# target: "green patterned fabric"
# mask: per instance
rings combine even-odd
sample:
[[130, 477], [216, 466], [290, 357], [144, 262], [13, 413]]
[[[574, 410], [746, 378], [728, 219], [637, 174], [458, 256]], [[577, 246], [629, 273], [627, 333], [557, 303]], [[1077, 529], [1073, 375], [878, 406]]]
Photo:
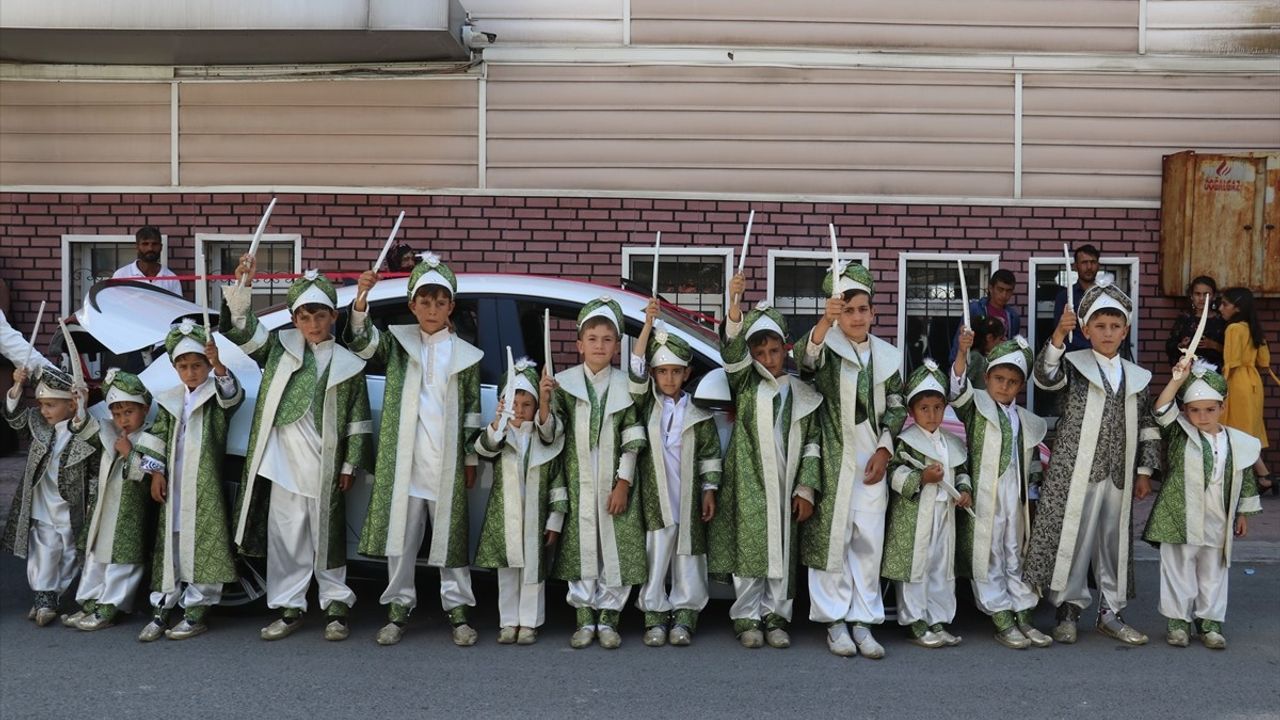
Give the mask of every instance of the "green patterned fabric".
[[[6, 403], [1, 402], [5, 419], [12, 428], [30, 438], [27, 460], [21, 483], [14, 493], [7, 521], [0, 542], [0, 550], [11, 552], [22, 559], [27, 557], [31, 520], [31, 511], [36, 485], [45, 474], [54, 442], [54, 428], [47, 423], [36, 408], [25, 408], [20, 405], [11, 414]], [[96, 496], [96, 483], [101, 447], [97, 421], [89, 415], [83, 425], [72, 429], [73, 435], [58, 459], [58, 493], [69, 505], [72, 530], [77, 539], [78, 549], [83, 550], [88, 527], [87, 518]]]
[[[208, 383], [214, 386], [209, 397], [192, 412], [192, 425], [201, 416], [202, 434], [193, 436], [189, 431], [183, 441], [185, 454], [194, 454], [199, 469], [193, 483], [194, 494], [185, 488], [180, 500], [188, 508], [194, 501], [194, 553], [192, 558], [182, 558], [182, 570], [186, 576], [174, 580], [208, 584], [233, 582], [238, 578], [232, 550], [223, 485], [227, 433], [232, 416], [243, 400], [244, 394], [237, 380], [232, 397], [223, 397], [216, 387], [216, 381], [211, 373]], [[169, 487], [168, 500], [174, 499], [173, 483], [184, 482], [181, 467], [174, 466], [185, 388], [180, 385], [157, 395], [160, 408], [150, 432], [164, 442], [166, 449], [165, 466]], [[173, 590], [164, 583], [165, 569], [171, 565], [165, 551], [172, 531], [169, 501], [162, 505], [153, 554], [152, 585], [154, 590], [163, 592]]]
[[194, 323], [195, 322], [188, 318], [171, 328], [164, 341], [166, 351], [171, 360], [176, 359], [174, 354], [179, 343], [185, 339], [190, 339], [202, 346], [207, 345], [208, 337], [203, 327]]
[[849, 290], [859, 290], [873, 296], [874, 282], [869, 270], [860, 263], [842, 261], [839, 263], [840, 281], [839, 293], [835, 291], [833, 280], [833, 274], [830, 269], [825, 273], [821, 288], [824, 297], [831, 297], [835, 295], [842, 295]]
[[[493, 461], [493, 485], [489, 494], [474, 564], [479, 567], [498, 569], [512, 567], [507, 548], [508, 534], [518, 534], [522, 549], [532, 545], [539, 550], [536, 558], [524, 558], [521, 568], [536, 568], [536, 575], [540, 581], [548, 578], [551, 564], [550, 553], [542, 539], [550, 512], [568, 513], [569, 508], [558, 453], [548, 453], [546, 457], [537, 452], [538, 438], [530, 436], [528, 452], [521, 453], [511, 437], [514, 430], [509, 427], [499, 443], [493, 444], [486, 429], [481, 431], [476, 441], [476, 450], [481, 457]], [[509, 521], [506, 504], [508, 484], [521, 485], [520, 495], [527, 506], [516, 509], [514, 522]], [[526, 523], [529, 502], [536, 506], [536, 524]], [[509, 477], [508, 468], [516, 468], [517, 476]]]
[[[800, 556], [800, 530], [791, 513], [792, 496], [798, 485], [816, 490], [820, 485], [821, 459], [818, 411], [824, 400], [805, 381], [791, 377], [781, 427], [786, 429], [784, 449], [791, 475], [780, 479], [781, 487], [775, 489], [767, 480], [763, 452], [774, 453], [762, 445], [762, 439], [773, 447], [775, 440], [772, 396], [776, 396], [776, 381], [750, 357], [747, 340], [754, 319], [763, 316], [758, 308], [743, 318], [742, 331], [733, 337], [723, 336], [721, 349], [736, 409], [736, 419], [724, 460], [716, 514], [708, 528], [708, 570], [710, 575], [726, 580], [730, 576], [787, 578], [787, 597], [794, 597], [797, 562]], [[770, 517], [777, 518], [778, 533], [771, 538]], [[771, 564], [782, 563], [771, 576]], [[761, 407], [761, 398], [768, 398], [767, 409]]]
[[[539, 432], [544, 444], [562, 436], [564, 442], [560, 470], [567, 491], [569, 512], [565, 523], [551, 577], [563, 580], [579, 580], [597, 568], [583, 568], [590, 565], [590, 554], [599, 551], [597, 565], [605, 570], [600, 581], [612, 585], [642, 584], [646, 578], [644, 532], [638, 482], [630, 482], [628, 506], [625, 512], [614, 516], [605, 515], [596, 495], [610, 493], [623, 452], [639, 452], [645, 445], [644, 434], [627, 387], [626, 376], [616, 369], [610, 369], [609, 388], [605, 398], [594, 398], [595, 392], [585, 374], [585, 366], [577, 365], [557, 374], [558, 387], [552, 397], [550, 411], [552, 417], [550, 434]], [[610, 468], [607, 476], [593, 471], [591, 453], [603, 453], [595, 468]], [[608, 523], [614, 538], [611, 544], [604, 537], [603, 523]], [[584, 524], [595, 527], [596, 537], [584, 537]], [[612, 571], [605, 559], [616, 554], [618, 567]], [[584, 552], [583, 544], [590, 544], [592, 549]]]
[[[86, 543], [87, 549], [92, 550], [96, 539], [95, 535], [111, 534], [111, 558], [98, 558], [102, 562], [121, 564], [141, 564], [147, 561], [149, 520], [154, 520], [151, 510], [153, 502], [150, 495], [151, 477], [140, 468], [144, 458], [151, 457], [163, 462], [163, 441], [144, 429], [136, 432], [129, 438], [134, 448], [123, 458], [115, 452], [114, 441], [108, 442], [104, 439], [101, 460], [103, 467], [97, 479], [98, 485], [94, 507], [90, 511], [91, 517], [100, 517], [99, 505], [108, 502], [115, 502], [115, 520], [112, 526], [90, 523], [91, 531]], [[111, 489], [111, 485], [118, 485], [118, 493]]]
[[407, 295], [411, 301], [415, 291], [424, 275], [433, 272], [439, 273], [444, 283], [434, 283], [446, 288], [452, 297], [457, 291], [457, 283], [455, 274], [436, 254], [428, 252], [420, 254], [421, 261], [413, 269], [409, 277], [407, 285]]
[[[391, 517], [397, 487], [407, 488], [412, 467], [412, 455], [415, 442], [412, 436], [400, 437], [403, 426], [416, 428], [419, 394], [406, 392], [409, 371], [416, 373], [412, 387], [420, 387], [422, 371], [417, 353], [409, 351], [406, 346], [420, 341], [420, 328], [415, 325], [391, 326], [383, 333], [367, 321], [361, 333], [348, 326], [347, 346], [360, 357], [385, 364], [386, 376], [383, 404], [376, 455], [374, 486], [359, 546], [359, 553], [373, 557], [385, 557], [389, 552], [388, 539], [394, 530], [406, 522], [407, 510], [398, 517]], [[450, 486], [440, 490], [452, 497], [448, 504], [448, 527], [437, 533], [433, 527], [429, 557], [439, 561], [431, 564], [446, 567], [465, 567], [469, 565], [468, 494], [465, 467], [476, 465], [474, 444], [480, 429], [480, 389], [479, 364], [482, 352], [454, 335], [449, 384], [446, 394], [446, 406], [457, 408], [445, 418], [448, 449], [451, 454], [445, 461], [455, 466]], [[442, 508], [437, 504], [437, 517], [441, 517]], [[441, 547], [436, 546], [436, 537], [440, 538]]]
[[[285, 329], [266, 334], [253, 312], [245, 315], [242, 328], [237, 327], [225, 303], [220, 326], [226, 328], [225, 336], [244, 350], [264, 371], [253, 416], [244, 471], [232, 514], [240, 552], [251, 557], [266, 557], [271, 482], [257, 476], [270, 430], [296, 422], [310, 410], [322, 441], [321, 472], [326, 474], [321, 487], [321, 559], [328, 570], [346, 566], [346, 497], [338, 488], [342, 468], [349, 463], [356, 473], [373, 471], [372, 417], [363, 360], [335, 343], [325, 372], [317, 374], [314, 350], [297, 329]], [[332, 419], [323, 410], [330, 403], [334, 410]], [[274, 390], [284, 383], [282, 396]]]
[[287, 291], [286, 302], [291, 311], [296, 310], [298, 304], [304, 293], [313, 288], [320, 290], [328, 301], [329, 307], [336, 308], [337, 302], [336, 291], [332, 283], [322, 274], [315, 270], [309, 270], [293, 281]]

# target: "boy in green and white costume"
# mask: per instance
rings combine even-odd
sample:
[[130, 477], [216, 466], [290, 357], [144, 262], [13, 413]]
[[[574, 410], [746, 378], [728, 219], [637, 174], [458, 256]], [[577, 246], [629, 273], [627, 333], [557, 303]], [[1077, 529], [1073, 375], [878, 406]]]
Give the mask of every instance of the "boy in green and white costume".
[[[238, 579], [228, 529], [228, 518], [223, 493], [223, 470], [227, 432], [232, 416], [245, 396], [237, 378], [221, 363], [215, 342], [189, 318], [170, 330], [164, 345], [180, 380], [179, 384], [156, 395], [160, 409], [150, 432], [165, 443], [164, 465], [166, 473], [152, 473], [151, 497], [163, 504], [153, 556], [151, 603], [155, 612], [152, 620], [140, 633], [138, 640], [149, 643], [163, 636], [180, 641], [206, 632], [204, 620], [209, 607], [219, 602], [224, 584]], [[177, 605], [184, 609], [183, 621], [166, 630], [169, 611]]]
[[481, 427], [479, 365], [484, 352], [455, 335], [449, 327], [457, 286], [455, 275], [435, 254], [425, 253], [407, 281], [408, 306], [418, 324], [392, 325], [383, 333], [369, 321], [367, 295], [379, 278], [373, 270], [362, 274], [348, 329], [350, 349], [365, 360], [375, 359], [386, 365], [386, 381], [377, 453], [374, 487], [359, 546], [361, 554], [388, 559], [388, 585], [379, 602], [388, 606], [388, 623], [377, 633], [377, 643], [388, 646], [399, 642], [417, 600], [414, 576], [418, 551], [430, 524], [429, 565], [440, 568], [440, 600], [453, 628], [452, 639], [457, 646], [474, 646], [478, 635], [468, 623], [468, 608], [476, 605], [469, 572], [468, 491], [474, 486], [477, 461], [474, 444]]
[[623, 328], [622, 310], [616, 301], [607, 296], [586, 303], [579, 313], [577, 349], [584, 362], [541, 380], [538, 425], [540, 441], [548, 445], [564, 439], [561, 467], [567, 489], [569, 512], [552, 575], [568, 582], [567, 603], [576, 609], [577, 627], [570, 641], [573, 648], [587, 647], [598, 635], [601, 647], [612, 650], [620, 646], [619, 619], [633, 585], [645, 581], [644, 529], [634, 481], [637, 453], [645, 446], [645, 438], [629, 388], [626, 374], [613, 368]]
[[112, 368], [105, 374], [102, 387], [105, 393], [104, 401], [112, 415], [113, 424], [101, 429], [102, 453], [94, 502], [85, 543], [87, 553], [76, 597], [84, 609], [79, 617], [69, 616], [66, 621], [81, 630], [92, 631], [114, 626], [118, 612], [130, 612], [145, 569], [147, 520], [150, 510], [150, 473], [164, 471], [165, 446], [162, 440], [143, 428], [153, 399], [137, 375]]
[[882, 575], [894, 581], [898, 599], [898, 623], [909, 628], [909, 635], [913, 643], [928, 648], [959, 645], [961, 639], [946, 630], [955, 613], [955, 508], [969, 508], [972, 499], [963, 440], [940, 428], [945, 412], [947, 378], [932, 359], [928, 359], [907, 378], [906, 403], [914, 424], [898, 433], [896, 451], [890, 466], [890, 484], [894, 493], [890, 497]]
[[[824, 399], [805, 382], [786, 373], [786, 320], [774, 309], [763, 303], [744, 315], [740, 306], [731, 306], [723, 330], [721, 353], [736, 408], [736, 419], [724, 462], [724, 478], [718, 495], [717, 512], [709, 528], [709, 573], [732, 576], [736, 599], [730, 611], [740, 643], [746, 648], [788, 647], [797, 568], [800, 553], [799, 524], [810, 519], [820, 481], [821, 461], [818, 409]], [[739, 273], [730, 283], [731, 297], [741, 298], [746, 281]]]
[[[844, 656], [851, 654], [850, 641], [865, 658], [880, 659], [885, 651], [872, 635], [870, 626], [882, 624], [885, 618], [880, 578], [889, 492], [884, 481], [895, 438], [907, 415], [902, 403], [901, 354], [896, 347], [870, 333], [874, 319], [872, 274], [859, 263], [841, 263], [838, 276], [828, 272], [821, 289], [828, 298], [825, 314], [809, 334], [795, 345], [794, 355], [803, 375], [811, 374], [824, 401], [820, 417], [823, 456], [820, 500], [813, 518], [803, 531], [802, 560], [809, 568], [810, 619], [828, 625], [827, 643], [831, 652]], [[852, 638], [846, 623], [853, 623]]]
[[334, 342], [333, 325], [337, 318], [335, 289], [325, 276], [310, 270], [291, 284], [286, 298], [295, 327], [269, 332], [251, 311], [254, 259], [246, 254], [236, 272], [238, 281], [223, 288], [224, 303], [221, 324], [227, 337], [264, 369], [254, 413], [243, 477], [236, 502], [234, 540], [244, 555], [267, 558], [267, 606], [280, 612], [280, 617], [259, 631], [263, 640], [283, 639], [298, 629], [307, 606], [307, 593], [314, 573], [321, 610], [326, 613], [325, 639], [339, 642], [349, 635], [346, 617], [356, 598], [346, 583], [346, 548], [345, 493], [351, 486], [355, 472], [372, 470], [372, 424], [363, 360]]
[[[558, 457], [563, 446], [562, 438], [548, 445], [534, 439], [539, 379], [535, 363], [521, 358], [507, 373], [494, 420], [477, 438], [474, 449], [482, 457], [494, 461], [494, 478], [483, 522], [475, 565], [497, 569], [500, 644], [532, 645], [545, 617], [545, 582], [552, 560], [550, 549], [560, 535], [568, 505], [563, 475], [558, 471]], [[512, 407], [505, 406], [510, 396]]]
[[1042, 473], [1038, 446], [1048, 430], [1044, 420], [1016, 403], [1034, 364], [1032, 351], [1021, 336], [997, 344], [986, 356], [985, 389], [974, 388], [968, 379], [967, 357], [975, 339], [973, 331], [962, 327], [950, 381], [952, 407], [965, 426], [974, 488], [974, 518], [965, 513], [957, 514], [957, 575], [970, 578], [976, 606], [994, 620], [997, 641], [1012, 649], [1050, 646], [1053, 640], [1032, 625], [1032, 616], [1040, 597], [1035, 588], [1022, 578], [1022, 558], [1030, 536], [1029, 494]]
[[[645, 613], [645, 645], [689, 645], [697, 624], [697, 617], [709, 599], [706, 556], [706, 524], [715, 517], [715, 495], [720, 483], [722, 463], [719, 435], [713, 414], [695, 405], [683, 388], [690, 375], [693, 353], [686, 342], [655, 323], [660, 308], [657, 299], [651, 299], [646, 310], [646, 323], [633, 348], [631, 363], [631, 392], [647, 436], [647, 449], [639, 457], [638, 471], [646, 530], [645, 542], [649, 575], [637, 598], [637, 607]], [[672, 588], [667, 591], [668, 577]]]
[[14, 385], [5, 397], [4, 418], [13, 429], [30, 433], [31, 444], [22, 481], [13, 496], [0, 547], [26, 560], [27, 580], [35, 597], [27, 618], [42, 627], [55, 620], [62, 595], [74, 579], [80, 565], [85, 517], [89, 511], [93, 474], [98, 468], [98, 422], [84, 411], [84, 396], [70, 375], [48, 364], [37, 368], [36, 407], [21, 408], [22, 391], [30, 373], [24, 366], [13, 370]]
[[[1262, 512], [1253, 467], [1261, 451], [1261, 442], [1250, 434], [1221, 425], [1220, 417], [1227, 390], [1226, 380], [1205, 362], [1192, 365], [1186, 357], [1175, 366], [1171, 380], [1155, 402], [1156, 421], [1161, 425], [1166, 445], [1167, 471], [1144, 532], [1144, 539], [1159, 546], [1161, 586], [1159, 612], [1168, 619], [1167, 643], [1181, 648], [1188, 645], [1194, 622], [1205, 647], [1224, 650], [1227, 644], [1222, 632], [1227, 607], [1230, 558], [1233, 537], [1244, 537], [1248, 529], [1247, 517]], [[1181, 399], [1182, 413], [1173, 400]]]

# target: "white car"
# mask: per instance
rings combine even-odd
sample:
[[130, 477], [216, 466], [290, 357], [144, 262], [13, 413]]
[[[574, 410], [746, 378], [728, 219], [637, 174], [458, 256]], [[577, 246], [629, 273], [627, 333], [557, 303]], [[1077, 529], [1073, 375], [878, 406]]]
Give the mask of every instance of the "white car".
[[[460, 273], [453, 322], [457, 335], [485, 351], [480, 366], [483, 420], [491, 422], [497, 402], [497, 389], [506, 364], [506, 347], [510, 345], [514, 358], [529, 357], [544, 365], [543, 309], [551, 310], [553, 369], [559, 371], [578, 362], [575, 346], [577, 316], [583, 304], [607, 294], [619, 302], [627, 322], [621, 358], [628, 357], [631, 343], [642, 327], [647, 297], [633, 292], [572, 280], [533, 276]], [[108, 367], [117, 366], [139, 373], [153, 393], [179, 382], [160, 345], [172, 322], [188, 317], [203, 323], [204, 308], [148, 285], [126, 282], [95, 285], [71, 325], [79, 351], [92, 378], [101, 376]], [[688, 342], [694, 353], [692, 379], [696, 401], [715, 410], [723, 444], [727, 441], [730, 425], [726, 413], [730, 400], [715, 332], [675, 308], [665, 308], [662, 316], [668, 330]], [[215, 334], [222, 361], [235, 373], [245, 388], [246, 400], [233, 418], [228, 437], [228, 465], [224, 472], [229, 502], [239, 485], [261, 373], [255, 363], [221, 335]], [[416, 322], [408, 309], [405, 278], [381, 280], [369, 294], [371, 320], [379, 327]], [[356, 551], [372, 487], [372, 477], [367, 475], [347, 493], [347, 557], [354, 562], [370, 562]], [[492, 480], [492, 464], [483, 463], [469, 500], [471, 549], [474, 554]], [[376, 432], [379, 426], [385, 381], [383, 367], [372, 362], [365, 367]], [[256, 568], [246, 565], [241, 589], [224, 597], [224, 605], [251, 601], [261, 594], [263, 584]], [[259, 311], [258, 320], [271, 331], [291, 326], [291, 314], [283, 305]], [[334, 332], [341, 340], [356, 288], [351, 285], [338, 288], [339, 320]], [[106, 420], [106, 409], [100, 406], [94, 412]], [[209, 321], [216, 326], [218, 313], [212, 311]], [[419, 561], [425, 563], [425, 543]], [[60, 338], [53, 351], [61, 351]]]

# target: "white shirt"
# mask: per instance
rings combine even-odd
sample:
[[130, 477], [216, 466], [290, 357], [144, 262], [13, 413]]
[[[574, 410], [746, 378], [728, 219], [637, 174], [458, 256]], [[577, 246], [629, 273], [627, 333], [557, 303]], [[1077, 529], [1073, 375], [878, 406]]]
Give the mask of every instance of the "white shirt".
[[49, 451], [44, 472], [37, 482], [31, 509], [31, 519], [59, 527], [70, 527], [70, 506], [61, 496], [58, 487], [60, 459], [72, 436], [69, 426], [69, 420], [65, 420], [53, 425], [53, 444]]
[[409, 492], [410, 496], [433, 501], [437, 498], [447, 450], [445, 406], [453, 344], [453, 335], [447, 327], [431, 334], [419, 330], [421, 342], [419, 354], [422, 376], [419, 394], [418, 419]]
[[[290, 492], [310, 498], [319, 498], [321, 494], [321, 457], [323, 449], [322, 435], [315, 427], [315, 406], [309, 408], [297, 421], [282, 427], [271, 427], [258, 473]], [[330, 339], [317, 344], [307, 343], [315, 358], [317, 379], [322, 378], [331, 361], [335, 342]], [[271, 418], [264, 418], [264, 422], [271, 423]]]
[[[952, 478], [952, 471], [949, 460], [948, 444], [940, 429], [930, 432], [925, 430], [921, 425], [920, 429], [931, 442], [935, 457], [941, 459], [940, 464], [943, 470], [943, 481], [953, 485]], [[944, 503], [951, 499], [948, 494], [939, 487], [935, 497], [935, 502]]]
[[1213, 470], [1207, 486], [1204, 490], [1203, 540], [1206, 546], [1219, 548], [1224, 546], [1227, 533], [1231, 532], [1226, 511], [1225, 482], [1226, 461], [1228, 453], [1228, 435], [1224, 428], [1212, 435], [1200, 431], [1201, 442], [1207, 444], [1213, 454]]
[[786, 443], [789, 433], [789, 428], [783, 425], [786, 404], [791, 391], [790, 383], [791, 377], [785, 374], [774, 379], [777, 385], [777, 394], [780, 399], [778, 404], [779, 410], [773, 419], [773, 423], [778, 471], [785, 492], [787, 477], [787, 462]]
[[1011, 437], [1011, 460], [1007, 472], [1017, 473], [1021, 460], [1022, 451], [1020, 420], [1015, 402], [1004, 405], [996, 402], [1004, 413], [1010, 423]]
[[30, 359], [33, 366], [45, 365], [49, 364], [42, 354], [35, 350], [21, 333], [10, 325], [3, 311], [0, 309], [0, 354], [7, 359], [16, 367], [20, 367]]
[[674, 509], [681, 507], [681, 458], [683, 430], [686, 412], [689, 405], [689, 395], [682, 392], [678, 400], [663, 395], [660, 425], [663, 441], [663, 461], [667, 479], [667, 489], [670, 501], [670, 507]]
[[176, 278], [176, 274], [166, 267], [161, 267], [155, 278], [147, 279], [135, 260], [135, 261], [119, 268], [113, 274], [112, 278], [133, 278], [137, 282], [146, 282], [181, 297], [182, 293], [181, 282], [175, 279], [171, 280], [162, 278]]
[[1123, 372], [1120, 355], [1110, 358], [1108, 358], [1094, 350], [1092, 352], [1102, 374], [1110, 385], [1113, 392], [1118, 390], [1123, 376]]

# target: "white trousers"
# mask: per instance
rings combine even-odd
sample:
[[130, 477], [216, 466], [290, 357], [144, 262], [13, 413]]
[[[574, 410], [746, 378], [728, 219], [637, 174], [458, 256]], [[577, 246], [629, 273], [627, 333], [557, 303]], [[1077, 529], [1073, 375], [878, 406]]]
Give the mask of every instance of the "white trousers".
[[1227, 608], [1229, 570], [1226, 565], [1222, 548], [1168, 543], [1161, 543], [1160, 548], [1160, 571], [1161, 585], [1159, 613], [1167, 618], [1190, 621], [1197, 619], [1224, 622]]
[[120, 564], [99, 562], [91, 550], [86, 560], [76, 594], [76, 601], [81, 604], [91, 600], [101, 604], [113, 605], [123, 612], [130, 612], [143, 576], [144, 564]]
[[746, 619], [760, 621], [768, 614], [775, 614], [789, 622], [792, 618], [793, 600], [786, 598], [786, 579], [743, 577], [733, 575], [733, 582], [736, 598], [730, 609], [730, 617], [734, 620]]
[[[185, 583], [179, 580], [173, 592], [151, 592], [150, 597], [151, 605], [156, 608], [170, 609], [176, 606], [187, 608], [216, 605], [220, 601], [223, 588], [222, 584]], [[179, 533], [173, 532], [171, 546], [176, 551], [169, 557], [175, 577], [181, 577], [181, 567], [178, 549], [181, 545]]]
[[954, 509], [950, 503], [940, 502], [930, 502], [933, 506], [930, 541], [924, 558], [926, 565], [924, 576], [920, 581], [897, 582], [898, 609], [897, 618], [899, 624], [905, 626], [917, 621], [924, 621], [931, 625], [939, 623], [950, 623], [954, 618], [956, 607], [953, 567], [954, 555]]
[[70, 587], [78, 569], [76, 544], [74, 534], [70, 526], [60, 527], [31, 518], [27, 554], [27, 577], [30, 589], [34, 592], [53, 592], [60, 594]]
[[317, 582], [320, 607], [325, 611], [333, 601], [345, 602], [349, 607], [355, 604], [355, 594], [346, 584], [346, 566], [328, 570], [317, 563], [322, 531], [322, 514], [319, 500], [291, 492], [272, 482], [267, 527], [267, 606], [273, 609], [292, 608], [304, 611], [308, 608], [306, 597], [313, 573]]
[[[688, 610], [701, 611], [707, 604], [709, 595], [705, 555], [681, 555], [676, 552], [678, 542], [679, 524], [674, 524], [668, 527], [646, 533], [646, 550], [648, 565], [648, 574], [646, 582], [640, 589], [636, 605], [643, 612], [669, 612], [673, 610]], [[668, 578], [670, 582], [670, 592], [666, 591]]]
[[1021, 551], [1018, 541], [1019, 525], [1019, 515], [1021, 511], [1020, 490], [1017, 477], [1011, 473], [1006, 473], [1013, 483], [1005, 483], [1003, 477], [998, 486], [997, 501], [993, 519], [991, 545], [985, 577], [972, 579], [971, 584], [976, 605], [984, 614], [991, 615], [1003, 611], [1016, 612], [1036, 607], [1038, 597], [1031, 585], [1022, 580]]
[[498, 568], [497, 573], [498, 595], [498, 604], [500, 625], [506, 627], [521, 627], [538, 628], [544, 623], [545, 613], [545, 584], [541, 582], [525, 583], [525, 568]]
[[1095, 582], [1107, 607], [1116, 612], [1122, 611], [1127, 604], [1127, 598], [1119, 590], [1118, 567], [1120, 533], [1129, 533], [1129, 528], [1121, 526], [1120, 517], [1123, 500], [1123, 491], [1115, 487], [1109, 478], [1087, 486], [1081, 513], [1080, 525], [1066, 587], [1061, 591], [1049, 590], [1048, 598], [1054, 606], [1070, 603], [1082, 609], [1091, 605], [1092, 596], [1088, 587], [1089, 567], [1093, 565]]
[[[429, 520], [434, 523], [436, 502], [410, 496], [408, 500], [408, 512], [404, 542], [399, 554], [388, 556], [388, 585], [379, 602], [384, 605], [395, 603], [413, 609], [417, 604], [415, 582], [416, 560], [424, 538]], [[476, 603], [472, 587], [469, 567], [453, 568], [441, 567], [440, 572], [440, 592], [442, 607], [446, 612], [461, 606], [474, 607]]]
[[589, 608], [595, 610], [610, 610], [621, 611], [624, 607], [632, 589], [632, 585], [618, 586], [606, 585], [598, 579], [568, 581], [568, 592], [566, 598], [567, 603], [573, 608]]
[[885, 514], [883, 510], [866, 511], [851, 509], [844, 533], [844, 549], [842, 567], [836, 573], [810, 568], [808, 572], [811, 604], [810, 620], [826, 624], [841, 621], [874, 624], [884, 623], [885, 615], [880, 577], [884, 540]]

